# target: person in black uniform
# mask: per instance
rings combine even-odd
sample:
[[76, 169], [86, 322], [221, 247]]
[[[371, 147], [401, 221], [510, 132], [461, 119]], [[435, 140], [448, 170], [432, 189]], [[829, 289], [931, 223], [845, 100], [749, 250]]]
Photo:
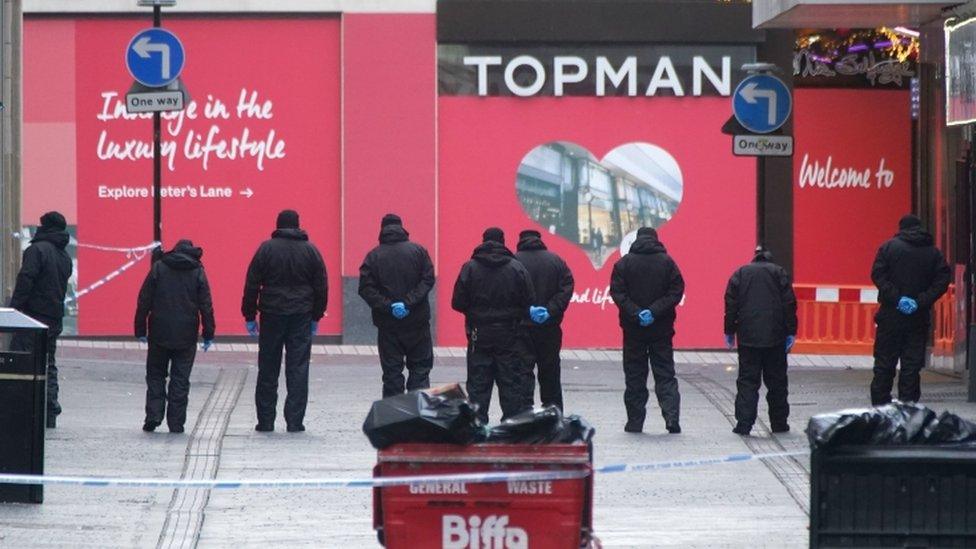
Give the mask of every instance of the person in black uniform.
[[[56, 428], [57, 417], [62, 411], [59, 399], [58, 369], [56, 363], [56, 352], [57, 340], [62, 331], [65, 299], [68, 281], [73, 271], [72, 261], [65, 249], [70, 240], [65, 217], [60, 212], [50, 211], [41, 216], [40, 225], [30, 244], [23, 253], [21, 266], [9, 306], [48, 326], [47, 341], [47, 403], [46, 428]], [[12, 351], [31, 351], [33, 347], [33, 336], [19, 333], [12, 338], [10, 347]]]
[[[147, 391], [143, 431], [152, 432], [161, 424], [165, 413], [169, 431], [173, 433], [184, 433], [190, 384], [189, 380], [196, 353], [196, 345], [202, 322], [203, 351], [207, 351], [213, 343], [215, 324], [210, 286], [201, 261], [203, 251], [189, 240], [180, 240], [173, 249], [153, 265], [146, 277], [139, 293], [135, 318], [135, 335], [140, 341], [149, 343], [146, 367]], [[166, 377], [170, 377], [167, 391]]]
[[532, 374], [517, 353], [517, 342], [521, 322], [527, 317], [534, 300], [534, 292], [529, 274], [524, 267], [504, 245], [504, 233], [499, 228], [488, 228], [483, 235], [483, 243], [475, 249], [471, 259], [462, 266], [454, 288], [452, 303], [453, 309], [465, 315], [465, 327], [468, 338], [467, 361], [467, 388], [470, 400], [479, 406], [478, 415], [487, 423], [493, 383], [498, 385], [499, 397], [504, 420], [532, 407]]
[[[404, 229], [400, 216], [388, 214], [382, 218], [379, 239], [380, 244], [368, 253], [360, 267], [359, 294], [371, 309], [373, 323], [378, 329], [378, 347], [382, 373], [384, 398], [402, 393], [406, 390], [424, 389], [430, 387], [429, 374], [433, 365], [433, 349], [430, 328], [430, 309], [428, 296], [435, 282], [434, 268], [428, 252], [423, 246], [409, 241], [409, 233]], [[409, 373], [406, 385], [403, 373], [404, 363]]]
[[[299, 214], [293, 210], [283, 210], [277, 217], [277, 228], [270, 239], [261, 244], [248, 267], [242, 302], [242, 310], [248, 333], [259, 338], [259, 368], [255, 394], [257, 422], [255, 430], [263, 432], [273, 431], [276, 412], [278, 382], [284, 347], [287, 394], [284, 410], [288, 433], [305, 431], [303, 422], [308, 400], [308, 372], [312, 341], [327, 307], [327, 287], [326, 268], [320, 252], [309, 240], [308, 234], [299, 227]], [[260, 328], [255, 320], [259, 310], [260, 314]]]
[[649, 393], [647, 387], [648, 363], [654, 378], [656, 394], [668, 433], [680, 433], [680, 397], [673, 356], [673, 342], [676, 308], [682, 299], [685, 287], [681, 272], [660, 241], [654, 228], [644, 227], [638, 230], [637, 236], [628, 253], [619, 259], [613, 267], [610, 289], [611, 296], [619, 310], [619, 319], [623, 332], [623, 360], [626, 388], [623, 396], [628, 418], [624, 431], [633, 433], [642, 432]]
[[521, 231], [517, 248], [516, 257], [528, 271], [534, 288], [537, 305], [530, 320], [523, 321], [522, 332], [519, 339], [519, 347], [523, 362], [528, 366], [530, 373], [533, 368], [538, 367], [537, 374], [540, 391], [540, 398], [543, 406], [555, 405], [562, 411], [563, 402], [560, 378], [561, 374], [560, 353], [562, 342], [561, 322], [572, 297], [574, 286], [573, 275], [564, 261], [557, 255], [547, 250], [540, 233], [534, 230]]
[[739, 268], [730, 278], [725, 295], [724, 329], [726, 344], [730, 350], [738, 343], [739, 368], [735, 404], [736, 425], [732, 432], [748, 436], [756, 420], [760, 383], [765, 382], [772, 433], [789, 432], [788, 418], [789, 414], [787, 367], [787, 355], [794, 344], [797, 330], [797, 303], [790, 278], [785, 269], [773, 263], [771, 254], [759, 247], [752, 262]]
[[898, 361], [902, 363], [897, 389], [900, 401], [917, 402], [921, 397], [920, 372], [925, 364], [925, 351], [929, 332], [931, 308], [947, 290], [951, 279], [951, 271], [943, 255], [933, 244], [933, 237], [922, 228], [920, 219], [913, 215], [905, 215], [899, 222], [899, 232], [881, 246], [877, 253], [871, 272], [872, 279], [878, 290], [879, 310], [876, 315], [877, 332], [874, 347], [874, 375], [870, 389], [872, 404], [876, 406], [889, 403]]

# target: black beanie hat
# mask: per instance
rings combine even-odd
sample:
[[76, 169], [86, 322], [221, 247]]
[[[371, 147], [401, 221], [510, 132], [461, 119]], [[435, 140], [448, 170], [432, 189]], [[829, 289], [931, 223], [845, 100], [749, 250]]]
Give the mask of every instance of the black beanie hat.
[[483, 242], [493, 241], [499, 243], [504, 244], [504, 233], [501, 228], [494, 227], [490, 227], [484, 231], [483, 236]]
[[46, 229], [66, 230], [67, 225], [65, 217], [60, 213], [56, 211], [49, 211], [41, 216], [40, 220], [41, 226]]
[[658, 238], [658, 233], [654, 228], [650, 227], [641, 227], [637, 232], [637, 237], [648, 236], [655, 238]]
[[381, 221], [381, 228], [385, 227], [389, 225], [398, 225], [402, 226], [402, 219], [396, 214], [389, 213], [384, 215]]
[[543, 237], [539, 231], [532, 229], [528, 229], [520, 232], [519, 236], [519, 240], [531, 237], [539, 238]]
[[277, 229], [295, 229], [299, 228], [299, 214], [294, 210], [287, 209], [281, 211], [278, 215], [276, 225]]
[[921, 227], [921, 222], [920, 218], [912, 214], [907, 214], [902, 217], [899, 222], [899, 230], [905, 230], [918, 227]]

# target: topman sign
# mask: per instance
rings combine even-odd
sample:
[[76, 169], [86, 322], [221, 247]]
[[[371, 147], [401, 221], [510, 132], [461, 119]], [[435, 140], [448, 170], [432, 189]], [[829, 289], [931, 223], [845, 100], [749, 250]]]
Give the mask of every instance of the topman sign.
[[442, 95], [510, 96], [521, 97], [546, 96], [615, 96], [638, 97], [673, 96], [731, 96], [734, 82], [742, 78], [737, 68], [752, 55], [751, 49], [732, 46], [727, 48], [703, 50], [692, 45], [650, 46], [512, 47], [483, 47], [463, 45], [440, 45], [439, 50], [439, 90]]
[[[639, 90], [637, 56], [629, 56], [617, 65], [605, 57], [597, 57], [592, 67], [585, 59], [575, 56], [556, 56], [551, 59], [551, 71], [535, 56], [521, 55], [503, 64], [502, 56], [466, 56], [463, 60], [464, 65], [476, 67], [478, 76], [478, 95], [488, 95], [488, 71], [493, 68], [502, 72], [505, 85], [512, 94], [523, 97], [537, 95], [551, 80], [555, 96], [565, 95], [565, 85], [586, 81], [592, 70], [596, 96], [607, 95], [607, 89], [626, 89], [626, 96], [653, 96], [666, 89], [676, 96], [685, 96], [690, 84], [682, 81], [671, 58], [666, 56], [658, 59], [647, 85]], [[701, 57], [693, 57], [692, 62], [692, 80], [689, 91], [691, 95], [700, 96], [706, 81], [722, 95], [729, 95], [731, 83], [731, 57], [723, 56], [721, 63], [721, 68], [717, 70]], [[528, 78], [516, 79], [518, 71], [529, 72]]]

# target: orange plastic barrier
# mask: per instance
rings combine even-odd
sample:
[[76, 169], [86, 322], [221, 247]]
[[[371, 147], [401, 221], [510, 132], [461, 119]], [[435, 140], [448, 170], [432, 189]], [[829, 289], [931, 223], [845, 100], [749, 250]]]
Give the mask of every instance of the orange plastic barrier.
[[[874, 288], [869, 286], [826, 286], [802, 284], [794, 284], [798, 305], [798, 327], [797, 342], [793, 352], [817, 354], [872, 354], [876, 326], [873, 318], [879, 306], [876, 301], [862, 302], [862, 291], [873, 293]], [[949, 290], [933, 307], [934, 350], [936, 354], [952, 352], [954, 337], [954, 287], [950, 286]], [[818, 289], [822, 295], [817, 299]]]

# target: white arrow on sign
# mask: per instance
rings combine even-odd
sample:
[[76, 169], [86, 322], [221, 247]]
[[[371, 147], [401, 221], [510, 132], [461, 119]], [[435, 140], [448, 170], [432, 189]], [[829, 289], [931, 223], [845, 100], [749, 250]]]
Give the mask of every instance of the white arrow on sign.
[[768, 102], [768, 125], [776, 125], [776, 120], [777, 95], [774, 90], [766, 89], [759, 89], [757, 82], [751, 82], [743, 87], [740, 94], [748, 104], [756, 104], [758, 98], [765, 98]]
[[144, 36], [137, 41], [133, 46], [133, 50], [143, 59], [150, 58], [152, 52], [156, 52], [160, 53], [162, 57], [161, 62], [161, 78], [166, 79], [171, 78], [170, 51], [170, 45], [162, 43], [152, 43], [150, 37]]
[[248, 187], [243, 190], [239, 191], [239, 194], [245, 196], [249, 199], [254, 194], [253, 190], [252, 190]]

